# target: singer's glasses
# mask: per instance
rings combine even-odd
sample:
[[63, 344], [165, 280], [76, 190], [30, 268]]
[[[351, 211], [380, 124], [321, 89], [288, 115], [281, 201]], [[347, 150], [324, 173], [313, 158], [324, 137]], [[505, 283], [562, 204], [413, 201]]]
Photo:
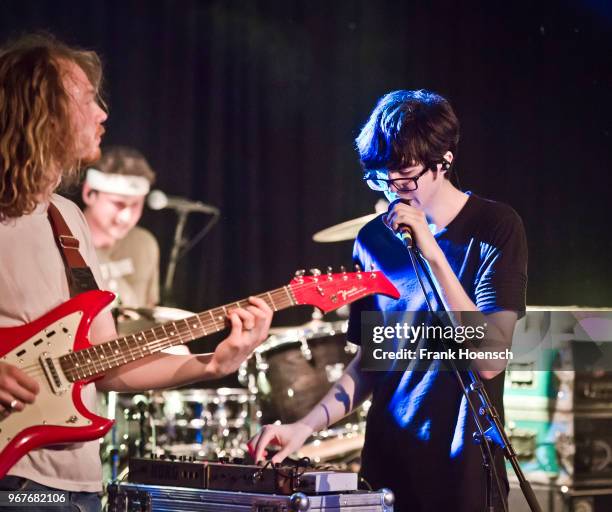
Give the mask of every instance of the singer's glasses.
[[390, 190], [392, 186], [397, 192], [406, 192], [413, 191], [418, 189], [418, 179], [430, 170], [430, 166], [426, 166], [418, 175], [411, 177], [389, 179], [385, 177], [388, 176], [387, 171], [377, 170], [373, 171], [369, 171], [364, 174], [363, 179], [373, 191], [385, 191]]

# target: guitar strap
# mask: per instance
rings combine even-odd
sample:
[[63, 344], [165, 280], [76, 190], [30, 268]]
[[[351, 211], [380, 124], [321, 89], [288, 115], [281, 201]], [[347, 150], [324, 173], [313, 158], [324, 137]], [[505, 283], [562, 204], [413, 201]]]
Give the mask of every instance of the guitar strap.
[[65, 266], [71, 297], [75, 296], [86, 291], [99, 289], [91, 270], [81, 255], [79, 248], [80, 243], [78, 239], [74, 237], [58, 208], [50, 201], [48, 209], [48, 216], [55, 238], [57, 244], [63, 259]]

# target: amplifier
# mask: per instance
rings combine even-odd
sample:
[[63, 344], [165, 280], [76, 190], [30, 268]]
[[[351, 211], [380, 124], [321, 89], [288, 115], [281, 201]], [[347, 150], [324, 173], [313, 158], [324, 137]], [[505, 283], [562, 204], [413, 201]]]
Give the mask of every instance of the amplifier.
[[[546, 512], [610, 512], [612, 508], [612, 487], [599, 487], [580, 489], [565, 486], [551, 485], [532, 483], [532, 487], [541, 509]], [[530, 512], [530, 509], [523, 495], [517, 480], [509, 474], [510, 490], [508, 501], [510, 512]]]
[[[549, 361], [551, 366], [547, 369], [542, 369], [539, 362], [509, 362], [506, 371], [504, 395], [504, 403], [506, 408], [541, 409], [564, 411], [612, 411], [612, 371], [607, 370], [579, 371], [561, 369], [559, 361], [564, 354], [557, 354], [559, 358], [553, 358]], [[588, 343], [581, 342], [572, 345], [568, 350], [573, 353], [578, 352], [583, 354], [590, 349]]]
[[519, 459], [520, 464], [529, 481], [547, 484], [551, 483], [568, 486], [612, 486], [612, 413], [608, 412], [573, 413], [567, 412], [506, 409], [506, 431]]
[[109, 484], [108, 491], [108, 512], [215, 512], [221, 510], [230, 510], [234, 512], [393, 512], [394, 495], [390, 490], [384, 489], [377, 491], [355, 491], [348, 493], [333, 493], [318, 495], [310, 495], [300, 492], [286, 496], [270, 494], [192, 489], [176, 487], [147, 485], [129, 483]]
[[612, 411], [612, 310], [595, 310], [572, 308], [530, 307], [524, 317], [517, 322], [513, 338], [514, 359], [508, 362], [505, 382], [504, 401], [506, 408], [566, 411]]

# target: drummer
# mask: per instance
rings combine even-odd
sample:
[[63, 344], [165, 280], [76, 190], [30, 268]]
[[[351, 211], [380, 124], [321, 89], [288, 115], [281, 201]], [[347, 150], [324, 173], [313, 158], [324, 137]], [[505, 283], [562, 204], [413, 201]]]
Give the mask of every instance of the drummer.
[[147, 230], [136, 225], [142, 216], [145, 197], [155, 179], [155, 174], [144, 156], [134, 148], [119, 146], [105, 148], [99, 161], [88, 169], [82, 189], [82, 197], [84, 204], [84, 214], [92, 234], [92, 239], [99, 261], [106, 289], [116, 294], [117, 298], [116, 306], [132, 308], [152, 308], [159, 303], [159, 262], [160, 250], [155, 237]]

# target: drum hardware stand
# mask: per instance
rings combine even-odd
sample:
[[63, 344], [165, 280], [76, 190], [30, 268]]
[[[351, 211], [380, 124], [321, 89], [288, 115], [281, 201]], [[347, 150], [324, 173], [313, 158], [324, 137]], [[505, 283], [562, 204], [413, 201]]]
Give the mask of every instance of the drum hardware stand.
[[256, 379], [255, 386], [257, 390], [265, 394], [270, 393], [271, 389], [270, 385], [267, 379], [266, 372], [268, 371], [269, 367], [268, 363], [264, 361], [261, 354], [256, 351], [255, 354], [257, 375]]
[[[492, 448], [496, 445], [502, 448], [505, 458], [510, 462], [519, 482], [523, 494], [532, 512], [543, 512], [530, 484], [527, 480], [518, 462], [517, 456], [506, 434], [500, 417], [490, 399], [477, 371], [465, 370], [470, 383], [465, 383], [453, 359], [448, 361], [471, 410], [478, 431], [474, 433], [474, 440], [481, 448], [483, 456], [483, 467], [486, 472], [487, 485], [486, 494], [486, 512], [494, 512], [493, 495], [493, 480], [495, 479], [505, 512], [508, 508], [495, 466]], [[426, 261], [410, 238], [405, 244], [430, 313], [436, 316], [444, 326], [456, 327], [456, 321], [453, 315], [446, 311]], [[424, 284], [419, 273], [419, 268], [427, 279], [433, 295], [438, 305], [439, 311], [434, 311]], [[470, 396], [470, 392], [476, 393], [481, 403], [477, 411]], [[485, 419], [489, 426], [485, 430], [480, 422]]]
[[138, 445], [138, 455], [144, 458], [145, 454], [146, 439], [145, 414], [148, 408], [147, 404], [141, 400], [136, 403], [137, 410], [139, 411], [139, 416], [138, 420], [139, 424], [139, 431], [140, 439]]
[[[110, 433], [111, 433], [111, 442], [108, 448], [108, 453], [110, 462], [111, 478], [111, 482], [117, 479], [119, 467], [119, 446], [117, 440], [117, 424], [114, 420]], [[117, 400], [117, 392], [109, 391], [107, 401], [107, 417], [110, 419], [115, 420], [115, 413]]]
[[300, 345], [300, 350], [302, 354], [302, 355], [306, 361], [312, 361], [313, 355], [312, 357], [312, 352], [308, 344], [308, 340], [303, 332], [299, 339]]

